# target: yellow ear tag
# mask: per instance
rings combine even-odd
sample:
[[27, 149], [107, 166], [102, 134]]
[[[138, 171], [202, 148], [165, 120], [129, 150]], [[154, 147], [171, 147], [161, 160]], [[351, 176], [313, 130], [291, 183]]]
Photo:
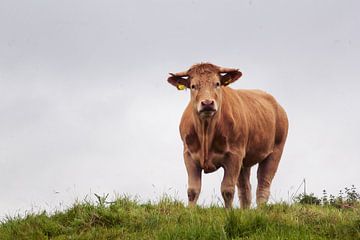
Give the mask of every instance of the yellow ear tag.
[[186, 88], [186, 86], [181, 84], [180, 84], [177, 86], [178, 90], [185, 90]]

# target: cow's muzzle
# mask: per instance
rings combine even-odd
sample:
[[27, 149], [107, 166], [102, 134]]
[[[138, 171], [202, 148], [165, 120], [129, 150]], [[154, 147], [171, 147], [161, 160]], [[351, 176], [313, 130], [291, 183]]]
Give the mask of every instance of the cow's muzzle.
[[207, 117], [211, 116], [215, 114], [217, 110], [217, 107], [215, 102], [216, 101], [207, 99], [202, 101], [201, 101], [198, 108], [198, 111], [201, 116]]

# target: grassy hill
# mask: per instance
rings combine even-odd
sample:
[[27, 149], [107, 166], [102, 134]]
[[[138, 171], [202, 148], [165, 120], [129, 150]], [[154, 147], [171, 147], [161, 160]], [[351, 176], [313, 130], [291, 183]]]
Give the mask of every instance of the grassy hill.
[[29, 214], [24, 217], [9, 217], [0, 224], [0, 240], [27, 239], [112, 239], [258, 239], [360, 239], [360, 205], [357, 204], [348, 208], [338, 208], [331, 206], [305, 205], [297, 204], [291, 205], [281, 204], [269, 205], [261, 208], [246, 210], [235, 209], [227, 210], [217, 206], [203, 208], [199, 207], [191, 209], [185, 207], [183, 203], [166, 198], [156, 203], [150, 203], [142, 204], [128, 198], [122, 197], [111, 203], [105, 203], [105, 198], [100, 198], [97, 203], [84, 202], [75, 204], [66, 211], [49, 214], [45, 212], [34, 214]]

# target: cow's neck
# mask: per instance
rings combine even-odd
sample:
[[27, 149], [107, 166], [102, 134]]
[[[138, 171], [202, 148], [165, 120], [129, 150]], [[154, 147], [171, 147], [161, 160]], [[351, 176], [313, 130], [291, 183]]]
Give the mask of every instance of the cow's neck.
[[199, 139], [201, 147], [200, 158], [200, 163], [203, 168], [207, 166], [208, 165], [209, 155], [209, 150], [211, 146], [214, 136], [216, 129], [215, 129], [220, 113], [219, 111], [216, 115], [210, 118], [202, 119], [198, 117], [197, 118], [198, 123], [197, 126], [197, 132]]

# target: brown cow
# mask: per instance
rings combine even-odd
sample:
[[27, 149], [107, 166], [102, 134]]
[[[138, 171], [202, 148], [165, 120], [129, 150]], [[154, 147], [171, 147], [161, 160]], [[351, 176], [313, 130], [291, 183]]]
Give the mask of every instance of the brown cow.
[[259, 90], [235, 90], [226, 86], [242, 76], [241, 72], [237, 69], [224, 68], [208, 63], [194, 64], [188, 71], [172, 74], [167, 81], [181, 90], [189, 87], [191, 94], [191, 99], [183, 114], [180, 125], [180, 132], [184, 147], [184, 159], [188, 175], [188, 196], [189, 206], [196, 205], [201, 187], [201, 172], [210, 173], [223, 166], [224, 175], [221, 185], [221, 192], [224, 199], [226, 208], [232, 207], [235, 186], [237, 184], [241, 208], [249, 208], [251, 204], [251, 186], [249, 180], [250, 170], [255, 164], [259, 164], [257, 173], [258, 183], [256, 194], [257, 206], [267, 202], [270, 194], [270, 186], [278, 166], [287, 136], [288, 128], [287, 116], [284, 110], [271, 95]]

